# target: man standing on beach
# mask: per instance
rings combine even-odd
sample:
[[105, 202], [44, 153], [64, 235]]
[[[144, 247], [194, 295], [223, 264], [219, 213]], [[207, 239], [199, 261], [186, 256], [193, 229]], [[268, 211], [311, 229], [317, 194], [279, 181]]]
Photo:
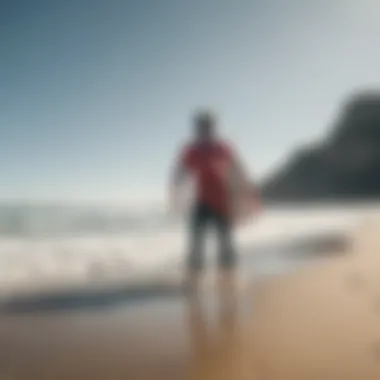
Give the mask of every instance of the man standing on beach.
[[187, 261], [187, 266], [190, 276], [196, 275], [203, 270], [204, 262], [204, 241], [206, 226], [211, 225], [216, 228], [219, 246], [218, 264], [221, 270], [232, 270], [236, 265], [236, 252], [233, 242], [232, 231], [235, 219], [232, 196], [232, 177], [248, 179], [235, 153], [229, 144], [218, 137], [216, 120], [211, 113], [205, 111], [197, 114], [194, 121], [195, 138], [183, 148], [177, 161], [171, 181], [171, 201], [174, 208], [178, 206], [180, 195], [180, 187], [188, 173], [194, 178], [196, 187], [196, 195], [191, 214], [189, 226], [190, 234], [190, 244]]

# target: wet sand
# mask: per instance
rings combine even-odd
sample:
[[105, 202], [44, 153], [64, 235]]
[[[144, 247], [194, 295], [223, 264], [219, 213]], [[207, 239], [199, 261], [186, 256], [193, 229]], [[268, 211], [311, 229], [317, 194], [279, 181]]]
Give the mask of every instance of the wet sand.
[[352, 237], [351, 245], [346, 254], [289, 275], [272, 280], [255, 300], [255, 311], [250, 322], [250, 340], [246, 342], [255, 346], [261, 365], [263, 379], [323, 379], [327, 380], [374, 379], [380, 379], [380, 249], [380, 222], [373, 222], [359, 229]]
[[329, 380], [380, 379], [380, 240], [378, 236], [379, 224], [362, 227], [354, 236], [353, 243], [344, 255], [332, 256], [293, 273], [248, 285], [239, 290], [223, 282], [206, 293], [201, 291], [198, 296], [180, 292], [147, 297], [141, 302], [118, 303], [113, 306], [81, 309], [12, 311], [0, 313], [0, 380], [51, 379], [59, 380], [68, 379], [153, 379], [157, 380], [246, 379], [280, 380], [315, 379]]
[[[71, 308], [64, 304], [60, 309], [48, 306], [45, 310], [40, 303], [26, 303], [24, 308], [20, 308], [21, 303], [17, 303], [17, 307], [3, 309], [0, 319], [0, 379], [130, 379], [196, 379], [209, 378], [209, 374], [218, 370], [221, 358], [226, 357], [226, 349], [237, 354], [236, 343], [243, 318], [248, 316], [248, 302], [243, 302], [243, 297], [237, 298], [233, 287], [229, 286], [227, 290], [222, 285], [205, 292], [194, 293], [182, 292], [167, 292], [163, 290], [159, 296], [156, 289], [145, 288], [146, 297], [139, 300], [129, 298], [110, 306], [107, 302], [103, 304], [99, 298], [97, 304], [90, 307], [77, 308], [75, 303]], [[152, 297], [147, 296], [153, 290]]]

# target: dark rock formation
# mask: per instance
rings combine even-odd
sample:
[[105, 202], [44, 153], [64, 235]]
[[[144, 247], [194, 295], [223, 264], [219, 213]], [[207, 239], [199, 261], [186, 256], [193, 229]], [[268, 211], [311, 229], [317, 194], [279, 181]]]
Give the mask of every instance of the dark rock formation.
[[360, 93], [350, 98], [343, 108], [338, 120], [327, 137], [312, 147], [308, 147], [296, 152], [290, 160], [264, 183], [262, 188], [264, 199], [276, 201], [319, 201], [331, 199], [340, 200], [348, 199], [352, 200], [371, 199], [380, 197], [380, 92]]

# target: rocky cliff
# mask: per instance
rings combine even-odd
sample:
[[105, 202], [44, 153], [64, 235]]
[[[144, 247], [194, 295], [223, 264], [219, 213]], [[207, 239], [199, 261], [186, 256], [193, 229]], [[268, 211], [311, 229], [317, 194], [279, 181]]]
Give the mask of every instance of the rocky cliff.
[[362, 93], [351, 97], [342, 108], [341, 114], [333, 128], [323, 141], [317, 142], [314, 146], [301, 149], [292, 156], [287, 163], [265, 181], [263, 185], [263, 194], [265, 199], [277, 201], [315, 201], [333, 199], [370, 199], [380, 197], [380, 92], [373, 92], [369, 93]]

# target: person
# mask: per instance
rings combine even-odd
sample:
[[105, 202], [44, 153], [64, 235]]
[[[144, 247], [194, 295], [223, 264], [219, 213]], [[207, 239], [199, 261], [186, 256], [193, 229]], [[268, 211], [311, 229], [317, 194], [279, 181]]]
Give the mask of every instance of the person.
[[234, 149], [218, 135], [216, 118], [209, 111], [201, 111], [196, 114], [194, 121], [195, 138], [182, 148], [175, 164], [171, 179], [171, 203], [174, 208], [178, 206], [180, 195], [180, 188], [189, 173], [195, 180], [196, 193], [195, 200], [190, 213], [190, 245], [187, 258], [187, 268], [190, 274], [198, 274], [204, 268], [204, 248], [206, 227], [211, 225], [216, 229], [219, 246], [218, 265], [221, 270], [231, 270], [237, 265], [237, 257], [233, 239], [234, 213], [231, 192], [231, 181], [234, 175], [238, 178], [247, 178], [245, 171]]

